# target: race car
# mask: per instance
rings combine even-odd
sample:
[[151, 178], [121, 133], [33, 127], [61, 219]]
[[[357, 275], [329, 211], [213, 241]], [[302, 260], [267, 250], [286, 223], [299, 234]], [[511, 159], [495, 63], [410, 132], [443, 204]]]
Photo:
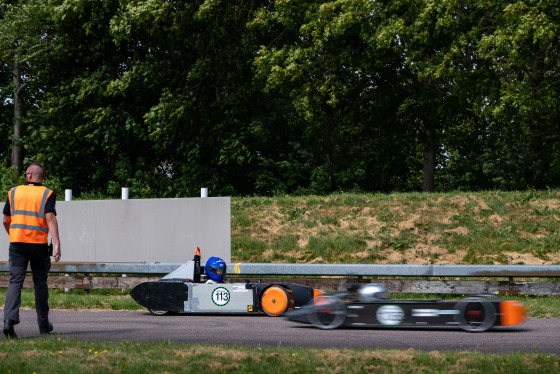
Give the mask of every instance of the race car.
[[[216, 257], [210, 257], [203, 268], [200, 264], [200, 249], [196, 248], [194, 257], [192, 261], [187, 261], [174, 271], [168, 274], [158, 281], [141, 283], [131, 290], [130, 295], [137, 303], [145, 307], [154, 315], [165, 315], [173, 313], [215, 313], [238, 314], [266, 314], [270, 316], [280, 316], [289, 311], [310, 303], [317, 296], [323, 293], [319, 290], [289, 282], [267, 283], [256, 282], [232, 283], [224, 282], [226, 271], [226, 265], [224, 261]], [[201, 280], [204, 276], [210, 279]]]
[[370, 283], [362, 286], [352, 285], [347, 292], [330, 295], [320, 295], [311, 303], [297, 310], [292, 311], [286, 314], [286, 318], [292, 321], [311, 324], [319, 329], [334, 329], [342, 326], [353, 327], [391, 327], [432, 326], [457, 326], [465, 331], [474, 332], [483, 332], [494, 326], [510, 326], [522, 323], [525, 319], [525, 310], [522, 303], [510, 300], [506, 301], [501, 300], [492, 295], [476, 295], [467, 297], [458, 301], [446, 300], [391, 300], [387, 298], [387, 292], [383, 285]]

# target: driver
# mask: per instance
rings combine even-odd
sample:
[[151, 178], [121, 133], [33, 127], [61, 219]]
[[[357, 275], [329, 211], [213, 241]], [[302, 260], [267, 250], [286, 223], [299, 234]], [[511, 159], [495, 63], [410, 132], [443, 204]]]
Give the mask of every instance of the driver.
[[206, 283], [222, 283], [226, 275], [226, 265], [225, 261], [218, 257], [211, 257], [206, 261], [205, 269], [206, 275], [210, 278]]

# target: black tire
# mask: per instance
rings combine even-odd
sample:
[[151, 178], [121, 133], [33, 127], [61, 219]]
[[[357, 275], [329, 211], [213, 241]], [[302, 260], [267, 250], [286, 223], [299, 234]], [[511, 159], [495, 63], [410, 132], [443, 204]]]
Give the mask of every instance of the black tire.
[[346, 307], [342, 301], [335, 297], [329, 296], [321, 296], [315, 299], [315, 305], [308, 311], [308, 321], [314, 326], [321, 329], [335, 329], [342, 325], [346, 319], [347, 315]]
[[152, 314], [158, 316], [163, 316], [170, 315], [171, 313], [170, 311], [160, 310], [155, 310], [148, 308], [148, 311]]
[[470, 332], [484, 332], [494, 326], [496, 319], [496, 310], [492, 303], [487, 299], [479, 297], [469, 297], [458, 302], [455, 307], [458, 312], [455, 319], [461, 329]]

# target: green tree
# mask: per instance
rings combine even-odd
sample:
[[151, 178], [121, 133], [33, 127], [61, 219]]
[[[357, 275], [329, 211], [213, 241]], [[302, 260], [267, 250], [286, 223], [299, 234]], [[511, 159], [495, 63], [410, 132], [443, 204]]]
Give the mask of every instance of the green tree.
[[279, 152], [278, 145], [272, 142], [275, 137], [286, 138], [279, 126], [289, 124], [281, 101], [261, 93], [253, 82], [252, 60], [256, 49], [257, 34], [245, 27], [259, 3], [255, 2], [231, 1], [216, 2], [212, 1], [176, 2], [159, 1], [141, 2], [127, 2], [123, 12], [112, 20], [111, 33], [116, 41], [143, 46], [134, 50], [134, 56], [123, 75], [110, 84], [111, 95], [129, 97], [142, 85], [154, 86], [151, 96], [157, 101], [153, 105], [144, 108], [143, 120], [161, 165], [176, 188], [176, 193], [184, 194], [193, 193], [202, 186], [208, 186], [213, 193], [241, 193], [264, 192], [275, 187], [282, 188], [275, 176], [279, 165], [271, 160]]
[[[2, 91], [10, 90], [12, 95], [9, 102], [13, 108], [12, 125], [13, 132], [12, 137], [11, 162], [20, 172], [23, 168], [24, 155], [23, 148], [23, 138], [25, 123], [25, 104], [33, 105], [35, 93], [40, 89], [35, 81], [36, 73], [37, 59], [49, 49], [51, 39], [53, 35], [47, 15], [47, 9], [45, 1], [0, 1], [0, 62], [6, 70], [10, 71], [11, 85], [4, 85]], [[33, 88], [26, 95], [26, 87], [30, 84], [34, 84]]]
[[5, 166], [11, 165], [10, 149], [11, 147], [11, 134], [13, 131], [13, 108], [11, 104], [12, 97], [11, 86], [11, 71], [7, 64], [0, 63], [0, 159], [0, 163]]
[[484, 160], [486, 173], [491, 177], [498, 188], [542, 188], [560, 185], [560, 116], [558, 99], [560, 84], [558, 65], [560, 49], [559, 41], [560, 31], [560, 10], [556, 1], [512, 1], [501, 9], [501, 20], [497, 23], [495, 32], [483, 37], [480, 44], [481, 51], [492, 63], [492, 69], [499, 77], [500, 97], [488, 103], [488, 116], [492, 118], [492, 122], [495, 145], [485, 150]]
[[51, 1], [49, 10], [56, 34], [51, 52], [40, 67], [38, 75], [45, 88], [38, 97], [37, 106], [29, 115], [34, 125], [28, 140], [29, 152], [38, 159], [50, 165], [65, 188], [72, 188], [78, 195], [83, 192], [117, 195], [122, 186], [132, 187], [134, 196], [150, 196], [152, 184], [147, 182], [155, 178], [157, 164], [152, 149], [152, 145], [142, 124], [143, 107], [154, 103], [153, 98], [142, 90], [128, 98], [114, 97], [109, 90], [110, 83], [123, 74], [133, 55], [132, 47], [124, 43], [116, 43], [109, 33], [111, 18], [120, 12], [120, 1]]
[[[465, 93], [476, 77], [476, 39], [487, 23], [484, 18], [488, 2], [410, 0], [390, 1], [302, 1], [276, 1], [269, 7], [261, 10], [251, 25], [271, 30], [271, 44], [262, 47], [256, 60], [259, 75], [267, 80], [267, 88], [289, 94], [296, 108], [308, 122], [310, 128], [320, 129], [315, 135], [325, 146], [322, 152], [334, 152], [344, 141], [349, 133], [358, 133], [356, 147], [369, 148], [371, 158], [377, 165], [385, 152], [402, 155], [394, 157], [385, 179], [397, 178], [413, 181], [414, 171], [420, 164], [423, 176], [422, 187], [424, 191], [434, 191], [435, 167], [443, 163], [445, 150], [444, 142], [446, 129], [468, 116], [473, 107]], [[401, 172], [403, 160], [413, 173]], [[352, 170], [361, 170], [358, 164], [351, 164]], [[348, 147], [344, 147], [344, 153], [349, 155]], [[360, 128], [368, 129], [360, 133]], [[339, 160], [334, 156], [329, 160]], [[417, 154], [420, 150], [420, 163]], [[353, 175], [350, 180], [358, 179]]]
[[[66, 188], [85, 193], [118, 195], [121, 186], [129, 186], [136, 197], [170, 197], [196, 195], [200, 187], [210, 187], [211, 194], [321, 193], [350, 189], [371, 191], [543, 187], [560, 183], [557, 94], [558, 10], [552, 0], [536, 1], [442, 0], [351, 1], [333, 0], [224, 1], [112, 0], [37, 0], [33, 1], [2, 1], [0, 11], [0, 113], [4, 164], [12, 141], [28, 158], [44, 162]], [[25, 130], [13, 137], [14, 124]]]
[[303, 143], [312, 157], [310, 161], [313, 169], [309, 186], [310, 192], [321, 193], [330, 192], [336, 189], [387, 190], [402, 188], [408, 178], [408, 169], [405, 162], [410, 151], [406, 129], [394, 125], [397, 120], [395, 114], [399, 104], [403, 100], [401, 91], [392, 89], [398, 68], [398, 55], [390, 49], [380, 50], [370, 46], [372, 26], [371, 4], [364, 1], [276, 1], [266, 8], [261, 8], [252, 22], [250, 27], [269, 33], [268, 42], [261, 47], [255, 62], [258, 79], [265, 82], [267, 91], [290, 98], [305, 127]]

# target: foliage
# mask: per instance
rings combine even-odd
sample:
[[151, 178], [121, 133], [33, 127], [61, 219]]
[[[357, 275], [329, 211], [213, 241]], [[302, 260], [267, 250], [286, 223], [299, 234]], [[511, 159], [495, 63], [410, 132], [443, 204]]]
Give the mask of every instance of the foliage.
[[390, 51], [380, 51], [368, 45], [371, 32], [375, 32], [375, 25], [368, 21], [369, 2], [328, 1], [324, 2], [297, 1], [293, 2], [276, 2], [274, 7], [260, 10], [250, 25], [253, 29], [270, 30], [269, 43], [261, 48], [255, 62], [258, 79], [264, 81], [266, 92], [276, 92], [291, 98], [294, 107], [305, 121], [304, 145], [312, 149], [312, 171], [309, 189], [310, 193], [323, 194], [337, 189], [390, 190], [403, 187], [403, 182], [410, 177], [405, 158], [412, 148], [405, 128], [395, 125], [397, 108], [403, 99], [390, 83], [399, 62], [394, 63], [395, 54]]
[[558, 72], [560, 11], [554, 1], [536, 1], [526, 2], [516, 1], [506, 5], [503, 9], [503, 13], [494, 33], [483, 37], [480, 44], [482, 52], [490, 61], [492, 70], [498, 74], [500, 85], [500, 101], [491, 103], [489, 107], [496, 122], [495, 146], [486, 150], [484, 156], [488, 174], [492, 175], [498, 188], [544, 188], [558, 183], [560, 176], [557, 166], [560, 159], [558, 146], [560, 140], [559, 121], [558, 91], [560, 79]]
[[28, 160], [24, 160], [24, 149], [27, 145], [26, 137], [28, 133], [25, 108], [33, 105], [35, 99], [42, 91], [41, 82], [38, 81], [37, 76], [43, 57], [47, 56], [54, 34], [51, 26], [48, 7], [44, 1], [17, 1], [1, 4], [2, 18], [0, 22], [0, 60], [8, 69], [12, 81], [10, 87], [12, 95], [10, 99], [12, 110], [12, 136], [10, 136], [11, 143], [11, 162], [21, 173]]
[[0, 166], [0, 190], [3, 194], [2, 196], [4, 202], [7, 199], [8, 191], [13, 187], [24, 183], [25, 179], [18, 171], [16, 167], [10, 167]]
[[43, 162], [64, 188], [72, 188], [76, 195], [117, 197], [121, 187], [129, 187], [133, 197], [171, 197], [195, 195], [200, 187], [208, 187], [214, 195], [326, 194], [336, 191], [380, 191], [518, 189], [556, 187], [560, 184], [558, 71], [560, 13], [554, 1], [422, 0], [375, 1], [314, 0], [242, 1], [238, 0], [138, 1], [4, 0], [0, 2], [0, 164], [9, 166], [16, 119], [14, 112], [14, 63], [22, 65], [19, 79], [24, 109], [22, 145], [26, 163], [34, 159]]
[[[6, 167], [0, 164], [0, 199], [2, 202], [6, 200], [8, 196], [8, 192], [12, 187], [24, 184], [25, 180], [24, 176], [18, 172], [17, 168], [13, 166], [11, 167]], [[54, 191], [57, 195], [57, 200], [64, 199], [64, 192], [62, 189], [61, 184], [57, 177], [49, 174], [47, 170], [43, 184], [50, 189]]]

